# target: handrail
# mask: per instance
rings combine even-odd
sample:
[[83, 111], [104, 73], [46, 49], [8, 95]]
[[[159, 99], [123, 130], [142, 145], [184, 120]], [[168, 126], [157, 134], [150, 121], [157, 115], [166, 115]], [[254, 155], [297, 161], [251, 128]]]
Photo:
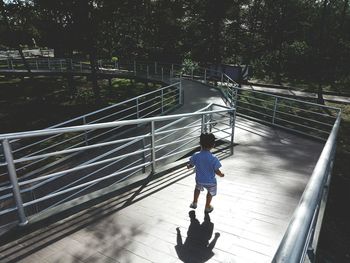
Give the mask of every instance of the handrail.
[[[290, 263], [303, 262], [308, 249], [312, 248], [311, 243], [317, 241], [313, 234], [319, 215], [319, 205], [322, 199], [323, 194], [323, 190], [331, 174], [331, 170], [335, 153], [336, 139], [340, 124], [340, 118], [341, 112], [339, 108], [314, 103], [267, 93], [258, 91], [253, 91], [242, 88], [228, 76], [224, 73], [210, 69], [199, 68], [181, 76], [207, 83], [210, 79], [206, 77], [208, 72], [219, 73], [219, 78], [221, 77], [220, 85], [224, 95], [231, 105], [238, 109], [237, 115], [241, 107], [239, 103], [245, 103], [238, 100], [239, 92], [252, 92], [252, 98], [257, 95], [263, 95], [275, 100], [273, 101], [267, 101], [274, 109], [265, 108], [263, 109], [273, 111], [272, 115], [261, 113], [272, 120], [265, 121], [261, 119], [255, 118], [258, 121], [262, 121], [274, 126], [297, 132], [301, 134], [317, 138], [324, 139], [303, 131], [288, 127], [283, 124], [275, 123], [277, 121], [282, 121], [301, 126], [310, 129], [317, 130], [317, 127], [312, 127], [281, 118], [277, 116], [279, 113], [292, 115], [287, 112], [280, 111], [279, 106], [287, 107], [301, 111], [317, 114], [326, 118], [335, 118], [331, 131], [318, 130], [329, 135], [327, 141], [319, 159], [314, 169], [309, 182], [303, 194], [299, 204], [293, 215], [292, 220], [274, 257], [272, 262], [281, 263]], [[81, 131], [91, 128], [102, 128], [106, 125], [119, 125], [139, 124], [138, 120], [129, 120], [127, 121], [112, 122], [103, 124], [93, 124], [76, 127], [69, 127], [46, 130], [47, 136], [52, 131], [64, 132]], [[42, 131], [33, 131], [14, 134], [19, 138], [24, 138], [30, 136], [38, 136], [43, 135]], [[165, 120], [169, 117], [180, 115], [168, 115], [170, 116], [154, 117], [140, 120], [141, 122]], [[311, 117], [307, 118], [294, 113], [291, 117], [298, 118], [303, 121], [315, 122]], [[316, 111], [299, 108], [297, 103], [301, 103], [309, 108], [320, 110], [322, 114]], [[13, 134], [4, 134], [0, 136], [0, 140], [7, 140], [12, 138]], [[140, 72], [146, 73], [149, 78], [149, 66], [147, 63], [146, 70], [142, 66]], [[336, 111], [336, 114], [323, 114], [324, 109]], [[181, 65], [171, 64], [170, 76], [174, 76], [172, 71], [174, 66], [181, 68]], [[133, 63], [134, 74], [136, 75], [136, 62]], [[288, 102], [288, 104], [277, 104], [281, 101]], [[157, 72], [157, 64], [153, 64], [155, 65], [154, 71]], [[151, 149], [161, 147], [152, 145]], [[225, 110], [220, 110], [215, 113], [225, 112]], [[133, 73], [129, 66], [128, 71]], [[247, 110], [258, 112], [251, 109], [247, 108]], [[258, 100], [264, 102], [263, 98]], [[250, 117], [242, 114], [243, 117]], [[154, 150], [151, 154], [153, 158]], [[204, 114], [202, 112], [197, 115]]]
[[[6, 165], [13, 168], [9, 173], [11, 180], [11, 185], [2, 187], [1, 190], [17, 189], [18, 191], [12, 194], [6, 194], [7, 199], [13, 197], [16, 201], [16, 206], [4, 209], [0, 213], [0, 217], [17, 211], [19, 218], [19, 223], [23, 225], [27, 223], [27, 216], [23, 208], [39, 204], [47, 201], [49, 205], [53, 202], [60, 203], [91, 187], [100, 182], [107, 180], [122, 180], [151, 165], [151, 171], [154, 172], [156, 168], [156, 163], [189, 151], [196, 148], [198, 136], [193, 136], [193, 132], [198, 133], [211, 127], [213, 123], [208, 117], [203, 123], [203, 116], [208, 116], [217, 115], [220, 120], [226, 119], [228, 128], [232, 131], [227, 137], [219, 136], [219, 138], [224, 139], [231, 137], [231, 146], [233, 146], [232, 141], [233, 131], [234, 123], [232, 119], [234, 109], [224, 106], [211, 103], [197, 112], [187, 113], [130, 120], [109, 122], [105, 123], [66, 127], [0, 135], [0, 140], [3, 145], [7, 145], [6, 158]], [[112, 147], [112, 150], [104, 152], [100, 155], [103, 159], [95, 157], [88, 162], [79, 163], [72, 167], [64, 167], [63, 170], [49, 171], [49, 173], [37, 174], [35, 178], [19, 181], [13, 164], [24, 161], [25, 162], [42, 158], [69, 153], [73, 150], [51, 152], [27, 158], [14, 159], [9, 144], [9, 139], [43, 136], [66, 133], [109, 128], [119, 126], [125, 126], [143, 124], [151, 124], [151, 131], [143, 130], [143, 134], [106, 143], [97, 143], [93, 146], [89, 145], [73, 149], [78, 151], [103, 146], [107, 146], [112, 143], [121, 142], [118, 147]], [[60, 180], [66, 183], [63, 185], [57, 184], [57, 186], [50, 188], [42, 192], [44, 195], [36, 197], [35, 200], [30, 201], [29, 196], [24, 194], [33, 189], [46, 183], [54, 182], [52, 180]], [[100, 166], [107, 167], [111, 164], [119, 163], [123, 160], [128, 160], [128, 164], [123, 166], [121, 163], [119, 168], [113, 172], [108, 174], [99, 172]], [[170, 123], [166, 123], [155, 130], [155, 123], [166, 121], [176, 119]], [[144, 141], [142, 146], [128, 147], [145, 139], [150, 140], [146, 145]], [[143, 155], [144, 157], [133, 162], [132, 158]], [[180, 132], [175, 128], [181, 121], [184, 122], [180, 127]], [[200, 125], [193, 125], [193, 118], [199, 121]], [[181, 131], [186, 127], [188, 136]], [[117, 177], [128, 172], [131, 172], [121, 178]], [[56, 200], [52, 199], [61, 196], [63, 200]], [[82, 173], [77, 176], [73, 174], [78, 171]], [[220, 109], [213, 109], [212, 106], [221, 107]], [[170, 133], [171, 137], [163, 141]], [[192, 121], [189, 125], [186, 120]], [[66, 178], [72, 181], [65, 182]], [[22, 195], [27, 197], [22, 200]], [[117, 153], [110, 155], [112, 151]], [[98, 176], [93, 175], [98, 172]], [[42, 204], [42, 208], [44, 208], [45, 204]], [[125, 141], [129, 141], [126, 143], [121, 143]], [[66, 174], [68, 177], [63, 178]], [[142, 125], [144, 128], [148, 126]], [[69, 197], [65, 195], [69, 193]]]
[[194, 116], [212, 113], [216, 113], [227, 112], [227, 108], [226, 110], [217, 110], [205, 112], [199, 112], [170, 115], [137, 119], [121, 121], [110, 122], [95, 124], [91, 124], [76, 126], [49, 129], [20, 132], [14, 133], [0, 134], [0, 140], [20, 138], [34, 137], [41, 136], [56, 134], [56, 133], [75, 132], [83, 131], [91, 129], [96, 129], [109, 128], [117, 126], [131, 125], [136, 124], [141, 124], [148, 123], [152, 121], [163, 121], [168, 120], [185, 117]]
[[291, 221], [275, 255], [272, 262], [275, 263], [296, 263], [302, 262], [306, 254], [309, 243], [313, 241], [309, 236], [312, 232], [315, 215], [317, 215], [318, 206], [323, 196], [322, 193], [326, 181], [329, 175], [330, 165], [335, 154], [336, 141], [341, 119], [339, 112], [338, 116], [318, 161], [312, 173], [309, 183], [308, 183], [297, 208], [295, 211]]

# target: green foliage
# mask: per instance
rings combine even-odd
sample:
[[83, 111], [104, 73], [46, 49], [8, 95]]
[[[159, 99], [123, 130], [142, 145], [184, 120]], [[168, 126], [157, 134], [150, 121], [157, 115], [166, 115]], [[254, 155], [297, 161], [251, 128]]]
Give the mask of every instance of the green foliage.
[[198, 62], [196, 62], [189, 58], [185, 58], [182, 64], [183, 68], [182, 66], [182, 74], [190, 74], [194, 71], [199, 68], [199, 66]]
[[257, 1], [215, 1], [183, 0], [129, 1], [94, 0], [81, 1], [61, 0], [2, 1], [5, 11], [2, 15], [8, 18], [10, 28], [4, 23], [0, 23], [0, 36], [2, 47], [14, 47], [18, 44], [32, 46], [34, 38], [38, 46], [47, 46], [55, 49], [55, 56], [79, 56], [83, 58], [89, 57], [92, 61], [98, 58], [111, 58], [111, 62], [130, 61], [134, 59], [184, 63], [187, 72], [194, 67], [194, 60], [201, 64], [218, 63], [252, 64], [257, 77], [280, 82], [294, 80], [333, 85], [335, 81], [345, 80], [349, 74], [348, 67], [350, 63], [350, 2], [343, 0], [308, 1], [304, 0], [277, 1], [273, 0]]
[[82, 104], [86, 105], [93, 104], [95, 103], [95, 99], [94, 94], [92, 90], [92, 89], [87, 88], [83, 87], [81, 87], [77, 89], [77, 92], [75, 98], [77, 104]]

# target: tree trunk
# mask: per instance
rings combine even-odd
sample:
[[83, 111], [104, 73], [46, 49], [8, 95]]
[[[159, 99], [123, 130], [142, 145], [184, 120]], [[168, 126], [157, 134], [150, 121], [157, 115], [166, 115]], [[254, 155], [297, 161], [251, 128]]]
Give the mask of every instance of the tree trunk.
[[318, 86], [317, 99], [317, 103], [320, 104], [324, 105], [325, 103], [323, 96], [322, 82], [321, 84], [320, 82]]
[[22, 61], [24, 64], [26, 69], [30, 75], [31, 78], [32, 76], [30, 66], [25, 58], [25, 57], [22, 50], [21, 46], [18, 44], [17, 50], [18, 50], [21, 57]]
[[317, 96], [317, 102], [320, 104], [324, 104], [323, 91], [322, 87], [322, 83], [324, 80], [324, 75], [326, 74], [325, 69], [325, 62], [323, 56], [323, 50], [324, 50], [323, 46], [324, 36], [325, 26], [325, 22], [327, 10], [327, 8], [329, 4], [329, 0], [324, 0], [323, 3], [321, 18], [320, 23], [320, 30], [319, 41], [318, 56], [319, 60], [318, 69], [319, 67], [318, 74], [317, 73], [319, 82]]
[[[13, 43], [18, 51], [26, 69], [31, 77], [33, 77], [32, 76], [31, 72], [30, 67], [25, 58], [20, 44], [17, 40], [17, 37], [16, 40], [10, 39], [15, 43]], [[5, 22], [7, 29], [8, 27], [9, 32], [12, 32], [12, 30], [5, 11], [5, 5], [3, 0], [0, 0], [0, 3], [1, 13]]]
[[96, 59], [96, 51], [94, 47], [91, 47], [90, 53], [89, 56], [91, 71], [91, 78], [93, 86], [93, 91], [96, 99], [96, 103], [100, 103], [101, 99], [100, 94], [100, 87], [98, 86], [97, 75], [98, 65]]

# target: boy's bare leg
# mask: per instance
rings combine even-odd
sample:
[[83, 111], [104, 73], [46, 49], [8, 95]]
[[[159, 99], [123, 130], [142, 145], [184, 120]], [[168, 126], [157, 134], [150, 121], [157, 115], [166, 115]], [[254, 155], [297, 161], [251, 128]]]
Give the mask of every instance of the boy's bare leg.
[[210, 208], [210, 205], [212, 200], [212, 196], [208, 191], [206, 198], [206, 203], [205, 208]]
[[196, 188], [195, 187], [194, 194], [193, 203], [198, 203], [198, 199], [200, 194], [200, 190], [199, 190]]

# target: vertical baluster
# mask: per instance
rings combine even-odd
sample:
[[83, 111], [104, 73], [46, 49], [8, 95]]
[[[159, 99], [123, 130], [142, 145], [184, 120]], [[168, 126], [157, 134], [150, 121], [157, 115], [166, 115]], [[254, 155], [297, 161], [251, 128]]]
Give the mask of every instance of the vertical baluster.
[[152, 173], [155, 173], [156, 167], [156, 157], [155, 140], [155, 122], [153, 121], [151, 121], [151, 155], [152, 169]]
[[17, 211], [19, 219], [19, 225], [22, 226], [27, 225], [28, 221], [25, 214], [23, 203], [18, 182], [16, 171], [13, 159], [13, 157], [10, 145], [8, 139], [6, 139], [2, 141], [2, 142], [5, 159], [7, 163], [8, 173], [12, 186], [13, 195], [17, 207]]

